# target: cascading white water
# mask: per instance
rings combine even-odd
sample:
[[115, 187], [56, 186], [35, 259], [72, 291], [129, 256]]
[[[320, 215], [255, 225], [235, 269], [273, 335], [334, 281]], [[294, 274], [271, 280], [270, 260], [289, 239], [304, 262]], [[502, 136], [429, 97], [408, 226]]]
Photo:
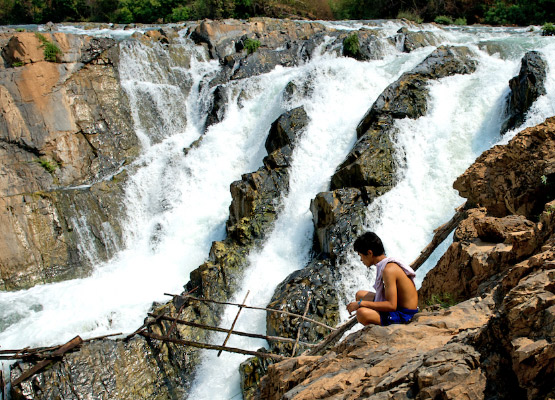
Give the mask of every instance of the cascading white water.
[[[0, 344], [5, 348], [48, 345], [63, 342], [78, 334], [86, 337], [133, 330], [140, 325], [151, 302], [164, 300], [163, 292], [177, 292], [188, 280], [188, 273], [204, 261], [212, 241], [223, 239], [230, 201], [229, 184], [261, 166], [265, 151], [263, 145], [271, 123], [284, 111], [303, 104], [311, 120], [294, 152], [289, 193], [281, 199], [282, 211], [264, 245], [251, 254], [242, 289], [235, 296], [239, 303], [250, 289], [248, 304], [266, 306], [277, 284], [308, 261], [312, 239], [310, 200], [327, 186], [331, 175], [354, 143], [356, 125], [380, 92], [403, 72], [412, 68], [434, 49], [424, 48], [407, 55], [394, 50], [381, 61], [360, 62], [332, 55], [317, 56], [301, 67], [276, 69], [268, 74], [228, 84], [230, 99], [223, 121], [210, 127], [199, 144], [184, 156], [183, 150], [201, 136], [210, 88], [206, 84], [219, 68], [217, 62], [207, 60], [203, 50], [185, 39], [175, 58], [156, 46], [122, 44], [121, 78], [133, 108], [137, 132], [143, 146], [143, 154], [129, 169], [131, 177], [126, 194], [128, 217], [125, 227], [125, 248], [109, 263], [99, 264], [90, 278], [39, 286], [29, 290], [0, 294]], [[429, 113], [421, 119], [397, 121], [400, 132], [396, 145], [404, 157], [397, 187], [368, 208], [368, 227], [383, 237], [388, 252], [411, 262], [431, 238], [432, 230], [447, 220], [462, 201], [451, 187], [453, 181], [480, 153], [498, 140], [499, 112], [509, 79], [519, 71], [520, 59], [526, 50], [537, 49], [545, 53], [547, 61], [554, 59], [555, 47], [549, 40], [519, 29], [455, 29], [448, 31], [429, 26], [444, 43], [471, 44], [479, 63], [476, 74], [446, 78], [432, 84]], [[230, 399], [240, 392], [237, 368], [244, 356], [205, 354], [189, 399]], [[337, 284], [346, 302], [357, 288], [371, 286], [371, 276], [355, 258], [340, 267], [346, 279]], [[546, 85], [548, 94], [537, 101], [525, 125], [533, 125], [554, 114], [555, 78], [551, 67]], [[265, 314], [243, 309], [237, 330], [265, 333]], [[309, 97], [287, 104], [282, 101], [282, 91], [289, 81], [312, 86]], [[265, 342], [232, 339], [229, 345], [257, 350]], [[502, 56], [488, 55], [477, 44], [483, 40], [499, 46]], [[221, 325], [228, 328], [237, 310], [231, 307], [225, 314]], [[393, 34], [401, 25], [390, 21], [384, 24], [384, 36]], [[433, 264], [431, 260], [419, 272], [419, 280]]]

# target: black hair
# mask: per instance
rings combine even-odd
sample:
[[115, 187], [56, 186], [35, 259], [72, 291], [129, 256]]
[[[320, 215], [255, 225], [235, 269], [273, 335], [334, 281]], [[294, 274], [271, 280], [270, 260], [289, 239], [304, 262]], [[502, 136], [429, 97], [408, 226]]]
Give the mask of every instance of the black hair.
[[366, 232], [357, 238], [354, 243], [354, 250], [359, 253], [366, 255], [369, 249], [372, 251], [374, 256], [379, 256], [385, 254], [384, 246], [380, 238], [373, 232]]

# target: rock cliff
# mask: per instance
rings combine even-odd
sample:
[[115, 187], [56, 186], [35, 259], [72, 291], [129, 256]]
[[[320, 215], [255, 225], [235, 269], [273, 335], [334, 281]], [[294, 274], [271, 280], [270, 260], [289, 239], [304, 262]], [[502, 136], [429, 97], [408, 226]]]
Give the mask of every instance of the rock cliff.
[[[0, 251], [0, 289], [9, 290], [25, 288], [36, 284], [84, 276], [90, 271], [91, 263], [109, 258], [121, 246], [121, 229], [119, 222], [123, 217], [121, 197], [126, 175], [120, 168], [138, 155], [139, 145], [133, 129], [126, 97], [119, 84], [117, 71], [118, 47], [114, 40], [57, 33], [45, 35], [25, 32], [8, 35], [2, 54], [3, 62], [0, 68], [0, 151], [3, 162], [0, 180], [0, 223], [3, 233]], [[46, 43], [59, 50], [54, 57], [47, 60]], [[81, 238], [83, 224], [90, 226], [95, 235]], [[93, 251], [84, 251], [84, 244]]]
[[321, 356], [302, 356], [268, 366], [268, 376], [263, 377], [258, 399], [386, 398], [505, 399], [521, 398], [534, 399], [555, 397], [555, 349], [552, 342], [555, 329], [555, 276], [553, 269], [555, 252], [555, 196], [551, 189], [549, 175], [554, 162], [550, 148], [555, 144], [555, 117], [537, 126], [522, 131], [505, 146], [496, 146], [482, 155], [456, 182], [455, 186], [471, 205], [455, 233], [454, 241], [435, 268], [428, 273], [419, 292], [422, 309], [442, 295], [448, 294], [459, 303], [446, 308], [426, 308], [409, 325], [384, 327], [370, 326], [350, 335], [340, 344]]

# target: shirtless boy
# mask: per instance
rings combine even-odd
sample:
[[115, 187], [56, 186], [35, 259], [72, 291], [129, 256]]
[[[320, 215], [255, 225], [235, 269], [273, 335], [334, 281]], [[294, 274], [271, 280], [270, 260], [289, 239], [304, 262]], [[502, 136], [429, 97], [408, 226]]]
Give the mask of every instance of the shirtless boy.
[[355, 310], [357, 319], [363, 325], [373, 324], [386, 325], [398, 323], [408, 323], [418, 311], [418, 300], [416, 288], [414, 282], [415, 273], [412, 268], [393, 258], [386, 256], [381, 239], [374, 232], [367, 232], [357, 238], [354, 243], [354, 250], [358, 253], [361, 260], [367, 267], [377, 265], [376, 282], [374, 286], [375, 292], [360, 290], [356, 293], [356, 301], [349, 303], [346, 307], [350, 314]]

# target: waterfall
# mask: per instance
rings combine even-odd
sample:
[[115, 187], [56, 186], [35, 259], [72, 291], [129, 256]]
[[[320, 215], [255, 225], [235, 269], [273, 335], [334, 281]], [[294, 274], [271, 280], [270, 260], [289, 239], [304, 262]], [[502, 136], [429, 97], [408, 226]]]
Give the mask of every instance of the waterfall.
[[[264, 145], [271, 123], [287, 110], [303, 104], [310, 121], [295, 148], [290, 173], [290, 192], [281, 199], [280, 213], [264, 244], [250, 254], [244, 281], [234, 300], [241, 302], [250, 289], [248, 304], [266, 307], [276, 286], [290, 273], [304, 266], [310, 258], [313, 230], [309, 202], [319, 192], [326, 190], [333, 172], [356, 141], [356, 125], [384, 88], [424, 59], [434, 48], [428, 47], [402, 54], [392, 44], [383, 60], [361, 62], [331, 54], [317, 54], [300, 67], [278, 67], [266, 74], [228, 83], [229, 102], [223, 120], [204, 131], [204, 123], [212, 89], [207, 83], [221, 68], [217, 62], [209, 60], [204, 49], [185, 39], [169, 53], [160, 46], [125, 41], [120, 44], [121, 56], [120, 77], [131, 104], [136, 131], [142, 143], [142, 154], [128, 169], [130, 176], [126, 189], [125, 249], [108, 262], [97, 264], [91, 277], [35, 287], [25, 291], [0, 293], [0, 342], [4, 348], [36, 347], [64, 342], [79, 334], [85, 338], [117, 332], [131, 332], [140, 326], [152, 302], [167, 300], [162, 293], [180, 292], [190, 273], [205, 260], [212, 242], [223, 239], [230, 201], [229, 184], [261, 166], [265, 154]], [[524, 29], [454, 28], [449, 31], [426, 25], [443, 44], [469, 45], [479, 65], [475, 74], [454, 76], [431, 83], [428, 114], [417, 120], [397, 120], [398, 135], [395, 144], [399, 158], [399, 185], [368, 207], [367, 228], [375, 231], [383, 238], [388, 254], [412, 261], [431, 239], [433, 229], [447, 221], [463, 201], [450, 185], [481, 153], [499, 141], [507, 141], [516, 131], [499, 138], [499, 117], [510, 78], [518, 73], [524, 52], [534, 49], [543, 52], [547, 61], [555, 59], [555, 44]], [[218, 358], [209, 351], [204, 352], [189, 399], [232, 399], [240, 392], [238, 364], [247, 357], [224, 353]], [[372, 272], [365, 269], [353, 254], [340, 268], [344, 279], [336, 284], [345, 299], [354, 297], [355, 289], [372, 286]], [[555, 114], [555, 75], [551, 64], [546, 84], [547, 94], [536, 101], [524, 125], [532, 126]], [[265, 313], [243, 310], [236, 330], [265, 333]], [[312, 87], [306, 98], [284, 102], [282, 92], [289, 82]], [[264, 341], [232, 338], [228, 345], [254, 350], [267, 345]], [[388, 21], [373, 28], [391, 36], [403, 25]], [[418, 272], [419, 283], [441, 254], [441, 248]], [[237, 310], [229, 307], [223, 315], [221, 327], [229, 327]], [[335, 28], [355, 29], [363, 23], [340, 22]], [[486, 51], [487, 44], [500, 50], [491, 54]]]

